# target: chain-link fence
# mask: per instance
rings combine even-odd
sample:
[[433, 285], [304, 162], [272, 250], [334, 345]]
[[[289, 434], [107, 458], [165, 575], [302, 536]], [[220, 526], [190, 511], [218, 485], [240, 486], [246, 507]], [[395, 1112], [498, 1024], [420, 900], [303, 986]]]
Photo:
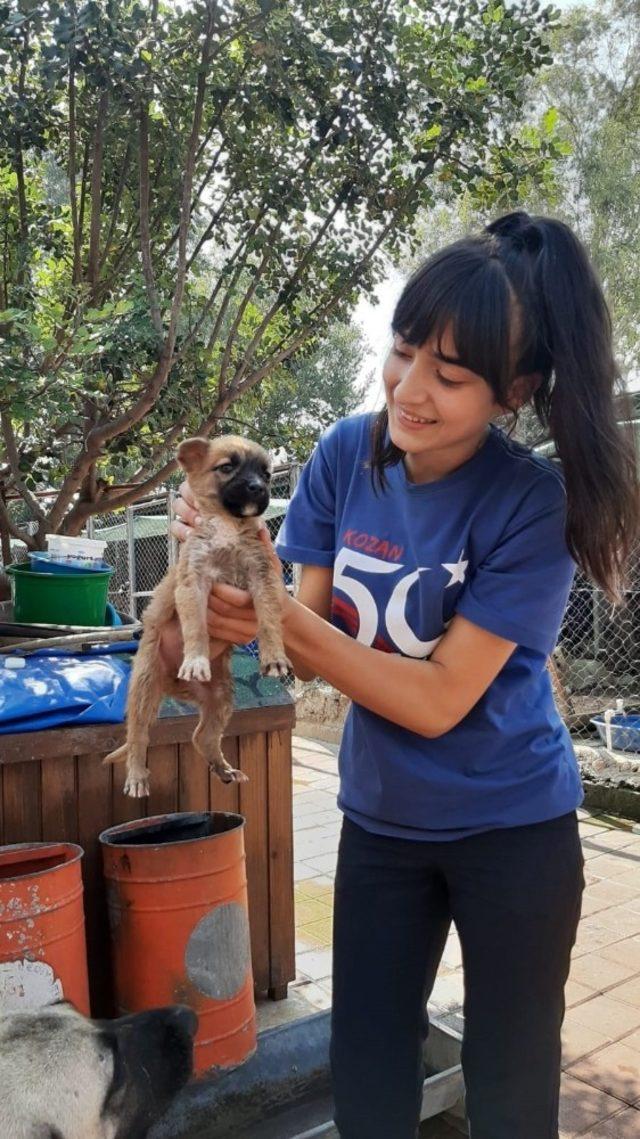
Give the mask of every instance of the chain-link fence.
[[624, 606], [614, 608], [599, 591], [579, 573], [572, 590], [559, 641], [552, 663], [552, 671], [556, 685], [556, 697], [561, 711], [574, 736], [583, 739], [593, 738], [595, 734], [591, 719], [602, 714], [604, 709], [615, 704], [616, 698], [623, 698], [626, 711], [640, 711], [640, 546], [633, 561], [630, 584]]
[[153, 591], [175, 558], [175, 547], [170, 535], [172, 490], [161, 495], [149, 498], [119, 511], [99, 514], [90, 519], [87, 529], [87, 536], [107, 542], [104, 559], [115, 568], [110, 583], [109, 599], [117, 610], [139, 619]]
[[[170, 533], [174, 490], [170, 489], [161, 495], [156, 495], [117, 512], [99, 514], [89, 520], [87, 531], [89, 537], [106, 541], [105, 559], [115, 570], [110, 583], [109, 599], [118, 610], [139, 619], [154, 589], [178, 555], [177, 543]], [[293, 465], [274, 472], [271, 485], [271, 500], [266, 516], [267, 525], [273, 538], [277, 535], [296, 481], [298, 468]], [[285, 580], [290, 586], [293, 582], [293, 567], [285, 562], [284, 569]]]
[[[575, 737], [581, 739], [594, 739], [598, 735], [590, 720], [621, 697], [624, 701], [626, 710], [640, 712], [640, 545], [637, 550], [625, 606], [613, 609], [599, 590], [579, 575], [571, 593], [558, 647], [551, 662], [557, 700], [562, 714]], [[111, 581], [110, 600], [119, 611], [140, 617], [151, 593], [177, 554], [176, 545], [169, 532], [173, 490], [116, 513], [99, 515], [89, 521], [88, 535], [107, 540], [106, 559], [116, 569]], [[277, 534], [298, 476], [296, 466], [276, 471], [273, 478], [271, 507], [267, 522], [273, 538]], [[12, 561], [26, 557], [26, 548], [16, 540], [11, 547]], [[292, 589], [294, 568], [287, 563], [284, 578]]]

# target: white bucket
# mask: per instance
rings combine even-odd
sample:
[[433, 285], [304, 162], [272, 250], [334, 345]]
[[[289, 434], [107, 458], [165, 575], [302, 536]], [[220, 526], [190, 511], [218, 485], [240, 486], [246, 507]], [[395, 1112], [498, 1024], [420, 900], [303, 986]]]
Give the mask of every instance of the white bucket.
[[92, 561], [98, 561], [102, 560], [107, 545], [106, 541], [91, 539], [84, 537], [74, 537], [63, 535], [50, 534], [46, 536], [48, 552], [63, 560], [68, 558], [85, 559]]

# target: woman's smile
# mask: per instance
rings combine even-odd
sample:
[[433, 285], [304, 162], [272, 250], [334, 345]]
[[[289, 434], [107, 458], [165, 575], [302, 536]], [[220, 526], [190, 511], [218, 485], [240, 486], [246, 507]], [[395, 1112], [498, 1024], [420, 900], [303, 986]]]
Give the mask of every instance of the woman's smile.
[[419, 416], [399, 405], [394, 408], [396, 417], [404, 429], [415, 431], [427, 427], [436, 425], [438, 421], [432, 417]]

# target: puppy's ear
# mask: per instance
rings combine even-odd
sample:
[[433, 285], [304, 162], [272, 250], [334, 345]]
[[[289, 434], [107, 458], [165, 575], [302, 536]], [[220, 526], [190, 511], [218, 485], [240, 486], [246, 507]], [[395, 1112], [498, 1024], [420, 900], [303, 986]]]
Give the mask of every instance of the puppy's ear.
[[202, 467], [207, 457], [211, 445], [209, 440], [202, 438], [196, 437], [183, 441], [178, 449], [177, 456], [178, 461], [183, 469], [187, 472], [195, 471]]

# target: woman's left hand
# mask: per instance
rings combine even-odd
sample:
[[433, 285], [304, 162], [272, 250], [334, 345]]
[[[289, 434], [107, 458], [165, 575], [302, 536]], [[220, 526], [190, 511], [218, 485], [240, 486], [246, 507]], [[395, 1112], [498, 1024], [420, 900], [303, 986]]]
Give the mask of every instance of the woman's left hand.
[[[249, 592], [224, 583], [215, 583], [209, 595], [207, 610], [207, 624], [210, 636], [228, 641], [234, 644], [247, 644], [256, 638], [258, 631], [257, 617]], [[281, 612], [289, 599], [282, 577], [282, 566], [274, 549], [266, 525], [260, 531], [258, 537], [266, 548], [281, 585]]]

